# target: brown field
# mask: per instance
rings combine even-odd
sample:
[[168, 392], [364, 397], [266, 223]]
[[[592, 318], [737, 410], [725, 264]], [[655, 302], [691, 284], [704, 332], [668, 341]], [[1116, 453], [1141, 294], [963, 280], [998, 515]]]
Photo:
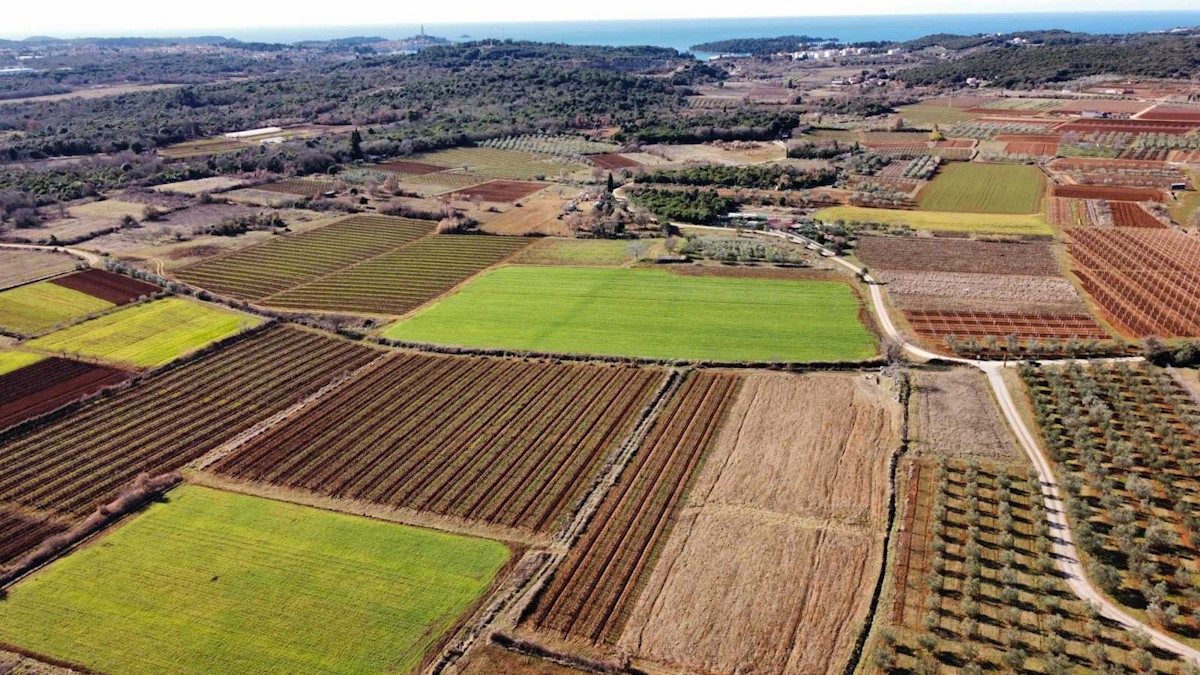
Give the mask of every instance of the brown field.
[[1148, 201], [1165, 202], [1166, 198], [1161, 190], [1137, 188], [1126, 188], [1080, 185], [1057, 185], [1052, 188], [1052, 196], [1085, 199], [1105, 199], [1111, 201]]
[[639, 368], [541, 364], [512, 360], [397, 354], [359, 379], [318, 403], [308, 414], [259, 437], [212, 467], [215, 472], [240, 480], [264, 482], [281, 487], [542, 534], [558, 526], [593, 479], [600, 462], [621, 441], [664, 378], [663, 371]]
[[1011, 433], [993, 398], [985, 376], [973, 368], [954, 368], [944, 371], [922, 371], [913, 373], [913, 414], [909, 436], [914, 448], [923, 455], [970, 456], [993, 458], [1016, 459], [1020, 456]]
[[882, 274], [890, 298], [898, 308], [913, 310], [971, 311], [1025, 313], [1050, 313], [1083, 314], [1086, 310], [1073, 285], [1065, 278], [1043, 276], [980, 274], [941, 272], [886, 271]]
[[970, 272], [984, 274], [1008, 274], [1042, 276], [1055, 276], [1059, 274], [1059, 266], [1049, 246], [1043, 243], [999, 242], [960, 239], [864, 236], [860, 238], [855, 250], [857, 257], [871, 268], [894, 270], [914, 270], [934, 272]]
[[745, 148], [738, 144], [732, 144], [725, 146], [718, 144], [651, 145], [644, 147], [643, 153], [628, 155], [641, 163], [641, 154], [647, 154], [668, 162], [689, 163], [707, 163], [733, 165], [749, 164], [781, 159], [787, 155], [782, 148], [770, 143], [748, 143]]
[[68, 208], [69, 215], [73, 218], [103, 218], [115, 220], [119, 220], [127, 215], [131, 216], [140, 221], [143, 217], [144, 205], [138, 203], [121, 201], [113, 199], [106, 199], [73, 205]]
[[519, 207], [513, 207], [496, 217], [481, 224], [479, 229], [488, 233], [502, 235], [523, 235], [532, 233], [557, 236], [568, 234], [564, 221], [559, 218], [563, 214], [563, 209], [569, 201], [547, 197], [530, 199]]
[[288, 178], [275, 182], [254, 186], [254, 190], [286, 194], [301, 197], [308, 197], [327, 192], [333, 189], [333, 181], [323, 179], [303, 178]]
[[455, 191], [450, 193], [451, 198], [466, 199], [477, 199], [488, 202], [506, 203], [516, 201], [546, 188], [547, 184], [538, 182], [499, 179]]
[[1068, 229], [1072, 265], [1084, 288], [1104, 311], [1109, 321], [1127, 335], [1134, 337], [1153, 335], [1168, 337], [1200, 335], [1200, 275], [1197, 271], [1200, 243], [1192, 236], [1173, 230], [1142, 228]]
[[900, 443], [901, 411], [893, 396], [870, 375], [796, 375], [757, 373], [746, 378], [632, 614], [618, 645], [644, 659], [692, 672], [725, 673], [842, 673], [864, 619], [882, 559], [882, 538], [887, 521], [889, 459]]
[[96, 269], [90, 269], [54, 279], [50, 282], [118, 305], [127, 304], [141, 297], [149, 297], [163, 290], [160, 286], [122, 275]]
[[587, 158], [599, 168], [607, 170], [616, 170], [626, 168], [635, 168], [641, 166], [638, 162], [630, 158], [620, 154], [610, 153], [588, 155]]
[[68, 254], [43, 251], [8, 249], [0, 249], [0, 290], [56, 276], [75, 269], [76, 258]]
[[197, 195], [207, 192], [211, 193], [227, 191], [241, 186], [245, 182], [241, 179], [230, 176], [216, 176], [207, 178], [182, 181], [155, 186], [153, 189], [160, 191]]
[[1095, 111], [1118, 114], [1133, 114], [1146, 109], [1150, 104], [1141, 101], [1125, 100], [1086, 99], [1075, 101], [1065, 101], [1058, 107], [1058, 112], [1069, 113], [1081, 113], [1085, 111]]
[[91, 99], [177, 87], [182, 85], [176, 84], [115, 84], [111, 85], [101, 85], [81, 88], [65, 93], [6, 99], [0, 101], [0, 105], [10, 105], [27, 102], [37, 102], [42, 103], [72, 99]]
[[[26, 512], [16, 507], [8, 506], [0, 506], [0, 566], [8, 564], [35, 547], [44, 539], [67, 529], [65, 524], [56, 520]], [[19, 670], [10, 672], [40, 672], [35, 670], [28, 671]]]
[[1048, 157], [1054, 157], [1058, 152], [1058, 143], [1054, 142], [1009, 142], [1005, 147], [1005, 153], [1017, 155], [1034, 155]]
[[531, 607], [524, 623], [528, 627], [593, 643], [613, 643], [619, 638], [643, 584], [648, 580], [656, 551], [666, 541], [678, 506], [682, 503], [690, 478], [710, 447], [724, 413], [739, 384], [739, 376], [715, 371], [699, 371], [689, 376], [669, 402], [616, 484], [610, 489], [591, 522]]
[[1110, 207], [1114, 222], [1114, 226], [1119, 227], [1150, 228], [1167, 228], [1166, 224], [1157, 219], [1135, 202], [1111, 202]]
[[1165, 106], [1157, 106], [1140, 115], [1138, 119], [1145, 120], [1173, 121], [1190, 122], [1200, 123], [1200, 109], [1196, 108], [1173, 108]]
[[1088, 314], [1039, 314], [978, 311], [905, 310], [905, 318], [918, 335], [931, 341], [943, 341], [952, 348], [951, 335], [959, 341], [990, 336], [997, 338], [1016, 336], [1020, 342], [1039, 340], [1095, 339], [1102, 340], [1111, 336]]
[[104, 233], [120, 230], [120, 219], [107, 217], [90, 217], [71, 217], [44, 222], [40, 227], [4, 232], [0, 237], [8, 240], [22, 242], [26, 241], [44, 245], [56, 240], [60, 242], [80, 242]]
[[449, 167], [428, 163], [408, 160], [393, 160], [388, 162], [375, 165], [372, 167], [380, 170], [405, 174], [421, 175], [443, 171], [447, 170]]
[[134, 373], [57, 357], [51, 357], [0, 376], [0, 429], [4, 429], [36, 416], [52, 411], [68, 403], [130, 379]]

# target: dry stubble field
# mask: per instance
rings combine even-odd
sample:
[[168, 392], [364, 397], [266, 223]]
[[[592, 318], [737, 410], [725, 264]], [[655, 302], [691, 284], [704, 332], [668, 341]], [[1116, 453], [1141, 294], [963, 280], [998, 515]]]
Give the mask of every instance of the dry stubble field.
[[834, 673], [843, 671], [866, 614], [883, 555], [882, 545], [887, 515], [889, 458], [899, 445], [902, 412], [893, 394], [872, 376], [832, 374], [804, 375], [758, 373], [747, 377], [703, 466], [618, 643], [638, 658], [688, 672], [741, 673]]

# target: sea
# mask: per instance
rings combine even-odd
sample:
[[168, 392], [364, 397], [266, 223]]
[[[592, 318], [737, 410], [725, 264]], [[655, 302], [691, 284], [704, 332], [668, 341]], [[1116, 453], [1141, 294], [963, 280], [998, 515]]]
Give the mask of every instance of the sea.
[[796, 34], [854, 42], [881, 40], [902, 41], [940, 32], [964, 35], [1046, 29], [1060, 29], [1097, 34], [1116, 34], [1200, 26], [1200, 10], [1166, 11], [905, 15], [700, 19], [626, 20], [551, 22], [411, 24], [271, 28], [219, 29], [218, 34], [242, 40], [284, 43], [361, 36], [378, 36], [392, 39], [412, 36], [423, 30], [428, 34], [459, 41], [483, 39], [507, 39], [587, 45], [652, 45], [687, 51], [695, 44], [730, 38], [767, 37]]

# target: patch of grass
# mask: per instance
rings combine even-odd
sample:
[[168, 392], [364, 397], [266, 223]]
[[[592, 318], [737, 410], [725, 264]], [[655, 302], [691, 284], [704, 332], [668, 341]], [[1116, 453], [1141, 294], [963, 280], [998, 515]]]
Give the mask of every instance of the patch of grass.
[[968, 121], [980, 117], [982, 113], [971, 113], [959, 108], [935, 104], [929, 102], [906, 106], [896, 107], [897, 115], [910, 125], [925, 128], [930, 128], [934, 125], [949, 126], [959, 122]]
[[1200, 193], [1187, 193], [1179, 200], [1169, 207], [1170, 216], [1177, 224], [1187, 226], [1191, 215], [1200, 208]]
[[944, 167], [933, 181], [920, 192], [919, 208], [926, 211], [987, 213], [992, 214], [1029, 214], [1039, 211], [1045, 188], [1045, 179], [1039, 168], [1024, 165], [966, 163], [952, 163]]
[[1053, 230], [1040, 214], [1018, 215], [1000, 214], [962, 213], [927, 211], [917, 211], [846, 206], [837, 206], [817, 211], [816, 217], [829, 222], [837, 220], [884, 223], [890, 225], [907, 225], [915, 229], [934, 231], [952, 231], [1020, 235], [1052, 234]]
[[92, 217], [120, 219], [127, 215], [131, 216], [138, 220], [142, 220], [145, 208], [142, 204], [109, 199], [91, 202], [70, 207], [69, 211], [70, 217], [81, 218]]
[[526, 249], [513, 259], [513, 263], [533, 265], [598, 266], [620, 266], [635, 259], [634, 242], [626, 240], [595, 240], [553, 239], [547, 238]]
[[0, 292], [0, 328], [20, 334], [34, 334], [64, 323], [113, 307], [113, 303], [48, 282], [40, 282]]
[[27, 352], [0, 350], [0, 376], [20, 369], [33, 364], [45, 358], [41, 355]]
[[85, 355], [142, 367], [152, 367], [164, 364], [210, 343], [262, 323], [259, 318], [180, 298], [168, 298], [137, 305], [43, 336], [29, 342], [29, 347], [45, 351]]
[[169, 493], [169, 502], [155, 505], [97, 543], [72, 554], [12, 588], [0, 607], [0, 640], [103, 671], [128, 673], [415, 672], [429, 651], [487, 587], [510, 555], [502, 544], [388, 523], [187, 485]]
[[859, 321], [860, 302], [850, 285], [835, 281], [775, 280], [681, 275], [663, 270], [508, 266], [487, 273], [449, 297], [386, 330], [385, 336], [393, 339], [481, 347], [664, 358], [724, 360], [845, 361], [869, 359], [877, 353], [877, 340]]

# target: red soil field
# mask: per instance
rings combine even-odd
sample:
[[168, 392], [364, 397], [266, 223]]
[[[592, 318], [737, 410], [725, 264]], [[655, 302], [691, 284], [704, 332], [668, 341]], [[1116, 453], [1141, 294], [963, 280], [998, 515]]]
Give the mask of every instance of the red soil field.
[[[1019, 124], [1023, 126], [1039, 126], [1048, 130], [1058, 126], [1063, 122], [1056, 120], [1026, 119], [1020, 119]], [[999, 125], [1011, 124], [1014, 120], [1003, 117], [992, 116], [978, 119], [973, 121], [975, 123], [987, 123]], [[989, 112], [995, 112], [994, 110]]]
[[422, 162], [406, 160], [395, 160], [379, 164], [374, 167], [382, 170], [406, 174], [421, 175], [444, 171], [448, 169], [447, 167]]
[[404, 354], [395, 356], [326, 399], [306, 415], [276, 429], [212, 466], [213, 471], [233, 477], [329, 495], [540, 533], [556, 527], [561, 516], [577, 503], [603, 458], [617, 446], [665, 378], [664, 371], [642, 368], [532, 363], [527, 361]]
[[1166, 200], [1162, 190], [1140, 188], [1112, 187], [1082, 185], [1057, 185], [1052, 188], [1052, 196], [1081, 199], [1105, 199], [1111, 201], [1151, 201], [1162, 202]]
[[10, 507], [0, 507], [0, 567], [15, 560], [40, 544], [44, 539], [67, 529], [65, 525], [56, 521], [32, 516]]
[[126, 304], [144, 296], [150, 296], [162, 290], [159, 286], [122, 275], [100, 270], [92, 269], [51, 280], [54, 284], [75, 290], [118, 305]]
[[1200, 108], [1173, 108], [1157, 106], [1139, 116], [1139, 120], [1173, 121], [1192, 122], [1200, 124]]
[[625, 168], [634, 168], [640, 166], [638, 162], [622, 155], [610, 153], [597, 154], [589, 155], [586, 157], [603, 170], [613, 170]]
[[858, 243], [854, 253], [872, 269], [903, 270], [934, 272], [967, 272], [981, 274], [1008, 274], [1038, 276], [1059, 276], [1059, 266], [1049, 246], [1041, 243], [1009, 242], [991, 242], [978, 240], [905, 237], [862, 236]]
[[1155, 335], [1162, 337], [1200, 336], [1200, 240], [1173, 230], [1138, 228], [1068, 229], [1070, 253], [1076, 273], [1085, 289], [1105, 312], [1109, 321], [1129, 336], [1140, 337]]
[[452, 192], [451, 196], [463, 199], [479, 198], [483, 201], [494, 202], [512, 202], [544, 189], [546, 184], [537, 182], [499, 179]]
[[1058, 152], [1058, 144], [1054, 142], [1009, 142], [1005, 148], [1005, 153], [1010, 154], [1048, 156], [1055, 156]]
[[1134, 202], [1112, 202], [1110, 206], [1115, 227], [1152, 228], [1166, 228], [1166, 225], [1151, 215]]
[[913, 329], [922, 337], [934, 340], [942, 340], [951, 335], [959, 338], [993, 336], [1000, 338], [1015, 334], [1021, 340], [1040, 339], [1064, 339], [1073, 337], [1084, 339], [1104, 339], [1110, 337], [1089, 315], [1048, 314], [1032, 314], [923, 310], [906, 310], [905, 315]]
[[1055, 129], [1061, 133], [1076, 132], [1086, 133], [1109, 132], [1118, 132], [1138, 134], [1143, 133], [1184, 134], [1199, 126], [1200, 122], [1196, 123], [1143, 120], [1131, 120], [1110, 119], [1106, 120], [1083, 120], [1070, 122]]
[[739, 386], [738, 375], [704, 370], [691, 376], [674, 396], [615, 485], [609, 491], [594, 518], [530, 610], [525, 622], [531, 627], [609, 644], [617, 640], [649, 572], [654, 551], [667, 539], [677, 507], [682, 503], [689, 479], [707, 451], [729, 402]]
[[1145, 109], [1149, 106], [1147, 102], [1126, 100], [1110, 100], [1091, 99], [1075, 101], [1064, 101], [1055, 112], [1062, 113], [1081, 113], [1085, 111], [1092, 111], [1117, 114], [1133, 114]]
[[1023, 110], [1017, 109], [1005, 110], [993, 108], [978, 107], [967, 109], [966, 112], [978, 113], [996, 115], [1001, 114], [1005, 117], [1036, 117], [1047, 111], [1035, 110]]
[[892, 615], [891, 620], [893, 624], [915, 626], [923, 611], [922, 601], [928, 586], [924, 582], [923, 573], [932, 550], [928, 544], [930, 530], [929, 515], [933, 509], [934, 467], [916, 461], [911, 467], [911, 472], [906, 485], [902, 488], [905, 495], [904, 524], [900, 531], [900, 536], [897, 549]]
[[1002, 142], [1015, 143], [1052, 143], [1057, 144], [1060, 140], [1060, 134], [1001, 134], [996, 136], [994, 140]]
[[120, 383], [134, 375], [125, 371], [56, 357], [52, 357], [0, 376], [0, 430], [36, 416], [56, 409], [74, 400]]
[[0, 503], [13, 502], [29, 508], [82, 517], [142, 473], [156, 474], [178, 469], [337, 379], [380, 356], [380, 350], [291, 326], [273, 326], [247, 335], [221, 349], [140, 383], [112, 397], [98, 399], [65, 417], [42, 424], [4, 442], [4, 452], [0, 454]]

